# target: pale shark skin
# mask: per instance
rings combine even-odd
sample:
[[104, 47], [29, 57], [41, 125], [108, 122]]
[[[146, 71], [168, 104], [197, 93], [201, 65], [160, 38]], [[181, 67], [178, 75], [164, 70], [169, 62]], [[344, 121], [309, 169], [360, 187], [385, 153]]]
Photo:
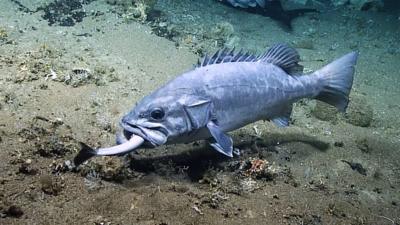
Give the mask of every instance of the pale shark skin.
[[235, 54], [222, 51], [210, 58], [206, 57], [200, 66], [177, 77], [144, 98], [128, 113], [123, 117], [120, 124], [123, 130], [118, 136], [117, 141], [118, 145], [113, 147], [94, 150], [85, 145], [74, 160], [76, 166], [93, 156], [125, 154], [140, 147], [154, 147], [166, 144], [187, 143], [199, 140], [211, 139], [211, 145], [214, 149], [227, 156], [232, 157], [233, 147], [232, 139], [225, 133], [232, 131], [259, 120], [271, 120], [279, 126], [288, 126], [293, 103], [303, 98], [316, 98], [337, 107], [339, 111], [344, 112], [348, 104], [348, 98], [353, 82], [354, 68], [358, 56], [356, 52], [349, 53], [311, 74], [305, 75], [294, 74], [298, 65], [299, 57], [295, 50], [285, 45], [275, 45], [264, 54], [259, 57], [247, 54]]

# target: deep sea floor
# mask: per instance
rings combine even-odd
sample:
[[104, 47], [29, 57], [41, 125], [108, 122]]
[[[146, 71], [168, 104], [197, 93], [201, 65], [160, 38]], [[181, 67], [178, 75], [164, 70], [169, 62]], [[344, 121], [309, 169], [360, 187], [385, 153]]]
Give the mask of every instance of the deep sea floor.
[[[237, 10], [210, 0], [199, 1], [187, 0], [140, 1], [136, 4], [126, 1], [96, 0], [73, 1], [51, 0], [1, 0], [0, 5], [0, 224], [256, 224], [364, 224], [383, 225], [400, 224], [400, 93], [400, 11], [395, 9], [390, 12], [353, 10], [349, 7], [333, 8], [319, 6], [320, 13], [310, 13], [295, 19], [291, 30], [270, 18]], [[295, 104], [290, 127], [282, 129], [267, 121], [261, 121], [232, 132], [235, 146], [241, 150], [241, 155], [231, 159], [223, 157], [203, 142], [143, 149], [127, 157], [98, 157], [72, 171], [68, 163], [80, 149], [79, 141], [94, 147], [113, 145], [120, 118], [143, 97], [174, 77], [193, 68], [199, 58], [224, 47], [242, 49], [261, 55], [272, 43], [287, 43], [298, 50], [306, 74], [314, 71], [348, 52], [358, 51], [360, 55], [357, 65], [351, 100], [347, 113], [343, 115], [326, 105], [314, 100], [302, 100]]]

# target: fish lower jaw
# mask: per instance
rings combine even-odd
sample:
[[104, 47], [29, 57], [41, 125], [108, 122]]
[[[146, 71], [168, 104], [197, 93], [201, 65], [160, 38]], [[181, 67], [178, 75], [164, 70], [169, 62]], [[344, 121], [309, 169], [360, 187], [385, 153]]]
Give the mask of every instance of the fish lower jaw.
[[[117, 135], [117, 143], [124, 143], [130, 139], [133, 135], [139, 136], [144, 139], [149, 147], [156, 147], [164, 144], [166, 141], [168, 137], [164, 132], [156, 129], [143, 128], [139, 127], [138, 128], [127, 125], [121, 127], [123, 128], [123, 129], [121, 133]], [[150, 135], [151, 132], [153, 132], [157, 134], [158, 135]], [[161, 138], [158, 137], [163, 137]]]
[[119, 131], [118, 131], [116, 135], [116, 144], [122, 144], [128, 141], [128, 137], [126, 136], [125, 135], [123, 130]]

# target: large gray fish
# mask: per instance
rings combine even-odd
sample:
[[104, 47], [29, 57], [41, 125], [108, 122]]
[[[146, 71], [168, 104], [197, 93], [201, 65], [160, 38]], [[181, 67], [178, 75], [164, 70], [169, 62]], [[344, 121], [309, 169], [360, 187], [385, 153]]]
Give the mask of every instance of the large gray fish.
[[209, 139], [212, 147], [219, 152], [229, 157], [233, 157], [233, 142], [227, 132], [240, 128], [250, 123], [260, 120], [271, 120], [279, 126], [288, 126], [293, 103], [303, 98], [312, 98], [320, 100], [335, 106], [339, 111], [344, 112], [349, 102], [349, 95], [353, 82], [354, 68], [358, 54], [354, 52], [345, 55], [313, 73], [301, 76], [302, 67], [298, 64], [300, 57], [296, 50], [283, 44], [276, 44], [265, 53], [258, 56], [245, 53], [223, 50], [219, 51], [211, 57], [206, 57], [198, 64], [196, 68], [177, 77], [144, 98], [128, 113], [121, 120], [122, 132], [117, 139], [118, 145], [113, 147], [94, 150], [85, 145], [74, 160], [75, 165], [79, 165], [91, 157], [101, 155], [116, 155], [123, 154], [144, 146], [156, 147], [164, 144], [187, 143], [198, 140]]

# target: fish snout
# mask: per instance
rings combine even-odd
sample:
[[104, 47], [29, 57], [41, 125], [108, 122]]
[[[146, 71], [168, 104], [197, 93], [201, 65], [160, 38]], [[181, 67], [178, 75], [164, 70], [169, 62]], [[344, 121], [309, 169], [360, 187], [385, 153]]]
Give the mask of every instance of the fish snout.
[[167, 141], [168, 135], [168, 130], [161, 124], [154, 123], [146, 121], [134, 120], [129, 120], [124, 117], [121, 121], [120, 125], [123, 129], [122, 134], [124, 138], [120, 138], [116, 140], [122, 141], [129, 140], [130, 136], [135, 135], [142, 137], [145, 140], [150, 143], [154, 146], [158, 146], [163, 144]]
[[138, 122], [137, 121], [136, 119], [132, 119], [131, 116], [128, 115], [130, 114], [123, 116], [120, 122], [121, 126], [124, 124], [133, 125], [134, 125]]

